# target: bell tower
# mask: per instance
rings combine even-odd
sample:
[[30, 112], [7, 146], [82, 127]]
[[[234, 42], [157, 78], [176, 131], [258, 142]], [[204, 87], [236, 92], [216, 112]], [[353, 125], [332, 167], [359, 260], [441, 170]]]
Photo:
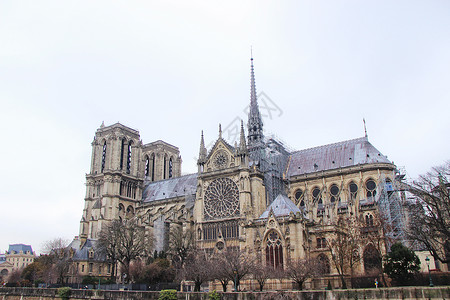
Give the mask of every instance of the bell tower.
[[96, 132], [92, 145], [92, 154], [90, 171], [86, 176], [86, 186], [85, 205], [82, 218], [80, 224], [80, 238], [96, 239], [104, 223], [117, 219], [121, 219], [125, 217], [130, 217], [134, 215], [137, 202], [142, 198], [143, 174], [143, 163], [141, 159], [142, 144], [138, 130], [137, 131], [118, 123], [106, 127], [103, 123]]

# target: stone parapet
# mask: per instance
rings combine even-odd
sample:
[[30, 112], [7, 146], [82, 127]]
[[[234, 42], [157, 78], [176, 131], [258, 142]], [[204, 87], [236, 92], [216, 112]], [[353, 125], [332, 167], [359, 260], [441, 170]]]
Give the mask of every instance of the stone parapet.
[[[305, 291], [277, 291], [255, 292], [234, 292], [220, 293], [223, 300], [238, 300], [289, 299], [314, 299], [318, 300], [345, 299], [441, 299], [450, 299], [450, 287], [399, 287], [397, 288], [359, 289], [322, 291], [317, 290]], [[159, 292], [143, 291], [117, 291], [95, 290], [79, 290], [75, 289], [71, 291], [70, 299], [76, 300], [87, 299], [97, 300], [102, 299], [158, 299]], [[0, 288], [0, 296], [5, 300], [14, 300], [18, 299], [29, 300], [39, 299], [43, 300], [50, 299], [60, 299], [57, 295], [57, 289], [27, 288], [6, 288]], [[208, 299], [208, 293], [178, 292], [176, 297], [180, 300], [199, 300]]]

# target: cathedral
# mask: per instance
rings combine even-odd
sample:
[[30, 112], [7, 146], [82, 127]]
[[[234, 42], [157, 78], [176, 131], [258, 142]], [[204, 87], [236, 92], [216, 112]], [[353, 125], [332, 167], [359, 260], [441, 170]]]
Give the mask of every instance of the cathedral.
[[[336, 275], [326, 243], [327, 236], [333, 233], [339, 219], [354, 216], [369, 223], [373, 220], [377, 209], [377, 202], [396, 175], [396, 166], [391, 162], [370, 143], [367, 136], [297, 151], [290, 151], [274, 138], [264, 136], [263, 123], [258, 103], [253, 62], [252, 58], [250, 82], [250, 107], [246, 126], [241, 122], [239, 142], [232, 145], [223, 138], [220, 126], [217, 139], [210, 149], [206, 148], [202, 132], [200, 140], [197, 174], [181, 175], [182, 161], [179, 148], [160, 140], [149, 143], [142, 142], [138, 131], [118, 123], [107, 126], [103, 124], [97, 129], [92, 145], [91, 171], [86, 175], [86, 193], [79, 234], [71, 243], [73, 260], [77, 261], [74, 273], [78, 276], [110, 276], [111, 268], [95, 252], [95, 242], [101, 230], [108, 222], [133, 216], [137, 216], [153, 238], [152, 248], [157, 251], [167, 250], [169, 233], [175, 225], [195, 232], [197, 246], [209, 253], [216, 253], [230, 248], [250, 251], [268, 266], [282, 267], [291, 259], [316, 257], [327, 266], [326, 272], [331, 276]], [[360, 245], [359, 252], [362, 256], [371, 245]], [[357, 269], [363, 275], [366, 267], [363, 260]], [[70, 281], [77, 281], [74, 276]]]

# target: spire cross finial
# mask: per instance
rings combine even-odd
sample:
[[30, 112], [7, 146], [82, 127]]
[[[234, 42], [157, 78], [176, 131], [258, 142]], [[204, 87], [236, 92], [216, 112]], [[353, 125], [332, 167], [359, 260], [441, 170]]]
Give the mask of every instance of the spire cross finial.
[[365, 133], [365, 137], [368, 137], [367, 132], [365, 118], [363, 118], [364, 128]]

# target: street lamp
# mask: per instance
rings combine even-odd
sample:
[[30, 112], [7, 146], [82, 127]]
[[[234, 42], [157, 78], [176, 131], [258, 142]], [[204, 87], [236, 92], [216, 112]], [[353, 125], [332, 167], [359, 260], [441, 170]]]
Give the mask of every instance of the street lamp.
[[429, 286], [432, 287], [434, 286], [432, 282], [431, 274], [430, 269], [430, 259], [427, 255], [425, 259], [428, 269], [429, 275], [429, 282], [430, 282]]

